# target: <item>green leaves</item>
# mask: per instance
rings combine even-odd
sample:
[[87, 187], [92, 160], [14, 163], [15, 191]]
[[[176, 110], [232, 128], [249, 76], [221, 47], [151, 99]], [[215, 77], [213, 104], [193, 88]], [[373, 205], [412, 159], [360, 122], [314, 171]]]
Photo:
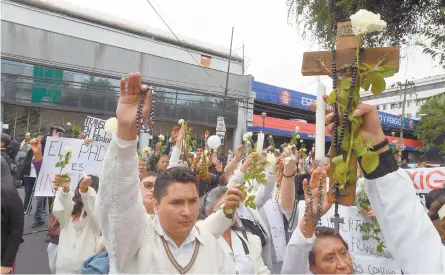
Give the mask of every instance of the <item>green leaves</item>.
[[379, 157], [378, 153], [370, 151], [368, 151], [362, 156], [361, 165], [364, 171], [368, 174], [369, 174], [374, 171], [377, 167], [379, 163]]
[[342, 155], [339, 155], [335, 157], [332, 159], [332, 161], [335, 165], [339, 165], [339, 164], [344, 162], [344, 159]]
[[367, 77], [365, 81], [371, 85], [372, 85], [371, 90], [371, 91], [374, 95], [378, 95], [382, 93], [385, 90], [386, 86], [386, 82], [382, 73], [378, 72], [371, 72]]
[[342, 80], [340, 84], [340, 89], [343, 90], [349, 90], [351, 85], [351, 78], [347, 78], [343, 80]]
[[327, 102], [329, 105], [333, 105], [335, 103], [337, 95], [336, 94], [336, 90], [335, 90], [331, 91], [331, 92], [328, 97]]

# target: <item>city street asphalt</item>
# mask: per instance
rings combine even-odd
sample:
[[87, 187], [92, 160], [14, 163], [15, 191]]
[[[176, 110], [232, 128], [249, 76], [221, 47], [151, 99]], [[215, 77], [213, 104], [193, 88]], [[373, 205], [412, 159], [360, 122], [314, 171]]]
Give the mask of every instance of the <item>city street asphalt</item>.
[[[15, 274], [49, 274], [50, 272], [48, 262], [47, 249], [48, 243], [45, 242], [47, 234], [48, 216], [45, 216], [45, 224], [39, 227], [35, 228], [30, 227], [34, 220], [34, 215], [36, 207], [36, 200], [34, 196], [32, 203], [33, 207], [28, 216], [25, 215], [25, 221], [23, 238], [24, 242], [20, 246], [19, 250], [16, 257]], [[24, 193], [24, 187], [22, 187], [17, 189], [23, 201]]]

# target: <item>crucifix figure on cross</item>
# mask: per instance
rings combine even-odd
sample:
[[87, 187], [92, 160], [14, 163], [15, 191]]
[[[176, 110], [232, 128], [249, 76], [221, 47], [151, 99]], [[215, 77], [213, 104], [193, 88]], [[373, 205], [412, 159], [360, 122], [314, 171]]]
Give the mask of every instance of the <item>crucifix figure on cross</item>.
[[333, 107], [334, 117], [334, 126], [330, 153], [331, 163], [329, 171], [329, 202], [335, 203], [335, 214], [331, 221], [334, 225], [337, 234], [339, 229], [339, 224], [343, 222], [338, 213], [338, 204], [349, 206], [355, 205], [355, 195], [357, 176], [357, 158], [361, 161], [362, 170], [369, 174], [377, 167], [379, 159], [378, 154], [374, 152], [371, 142], [365, 140], [359, 135], [358, 130], [363, 121], [361, 117], [355, 117], [351, 114], [360, 100], [360, 87], [368, 92], [369, 88], [375, 96], [379, 94], [387, 87], [384, 78], [394, 75], [399, 68], [400, 47], [362, 48], [360, 44], [363, 33], [356, 36], [353, 32], [351, 21], [338, 23], [337, 28], [336, 48], [330, 51], [305, 52], [303, 56], [302, 71], [303, 76], [327, 75], [331, 77], [333, 82], [333, 88], [328, 98], [328, 103]]

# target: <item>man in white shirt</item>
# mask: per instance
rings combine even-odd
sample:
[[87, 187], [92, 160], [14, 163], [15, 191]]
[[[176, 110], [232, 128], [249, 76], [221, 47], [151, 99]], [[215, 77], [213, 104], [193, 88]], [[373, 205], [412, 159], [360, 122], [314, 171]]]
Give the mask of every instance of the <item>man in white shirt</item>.
[[232, 223], [234, 210], [239, 204], [242, 194], [237, 188], [231, 188], [226, 194], [226, 202], [224, 207], [208, 217], [199, 227], [194, 226], [198, 215], [199, 202], [196, 176], [190, 169], [181, 167], [171, 168], [157, 177], [153, 193], [155, 216], [146, 214], [139, 186], [137, 147], [138, 143], [136, 121], [141, 92], [148, 92], [142, 110], [142, 118], [146, 118], [151, 108], [152, 91], [148, 91], [148, 87], [141, 87], [141, 74], [135, 73], [128, 76], [128, 83], [123, 77], [120, 84], [120, 97], [116, 114], [118, 122], [117, 130], [113, 135], [108, 152], [105, 157], [101, 177], [101, 184], [98, 194], [96, 210], [104, 238], [104, 243], [110, 258], [110, 273], [149, 273], [153, 274], [170, 273], [199, 273], [216, 274], [233, 273], [233, 270], [224, 265], [224, 253], [215, 237], [221, 235]]

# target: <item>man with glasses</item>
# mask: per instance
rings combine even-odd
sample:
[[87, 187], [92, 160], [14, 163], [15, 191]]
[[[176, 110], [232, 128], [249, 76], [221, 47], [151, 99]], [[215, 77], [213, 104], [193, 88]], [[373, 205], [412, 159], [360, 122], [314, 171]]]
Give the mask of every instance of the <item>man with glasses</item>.
[[155, 173], [153, 172], [146, 172], [143, 177], [141, 177], [140, 189], [142, 194], [144, 206], [146, 209], [147, 213], [152, 214], [154, 214], [153, 205], [153, 193], [155, 182], [157, 177]]

